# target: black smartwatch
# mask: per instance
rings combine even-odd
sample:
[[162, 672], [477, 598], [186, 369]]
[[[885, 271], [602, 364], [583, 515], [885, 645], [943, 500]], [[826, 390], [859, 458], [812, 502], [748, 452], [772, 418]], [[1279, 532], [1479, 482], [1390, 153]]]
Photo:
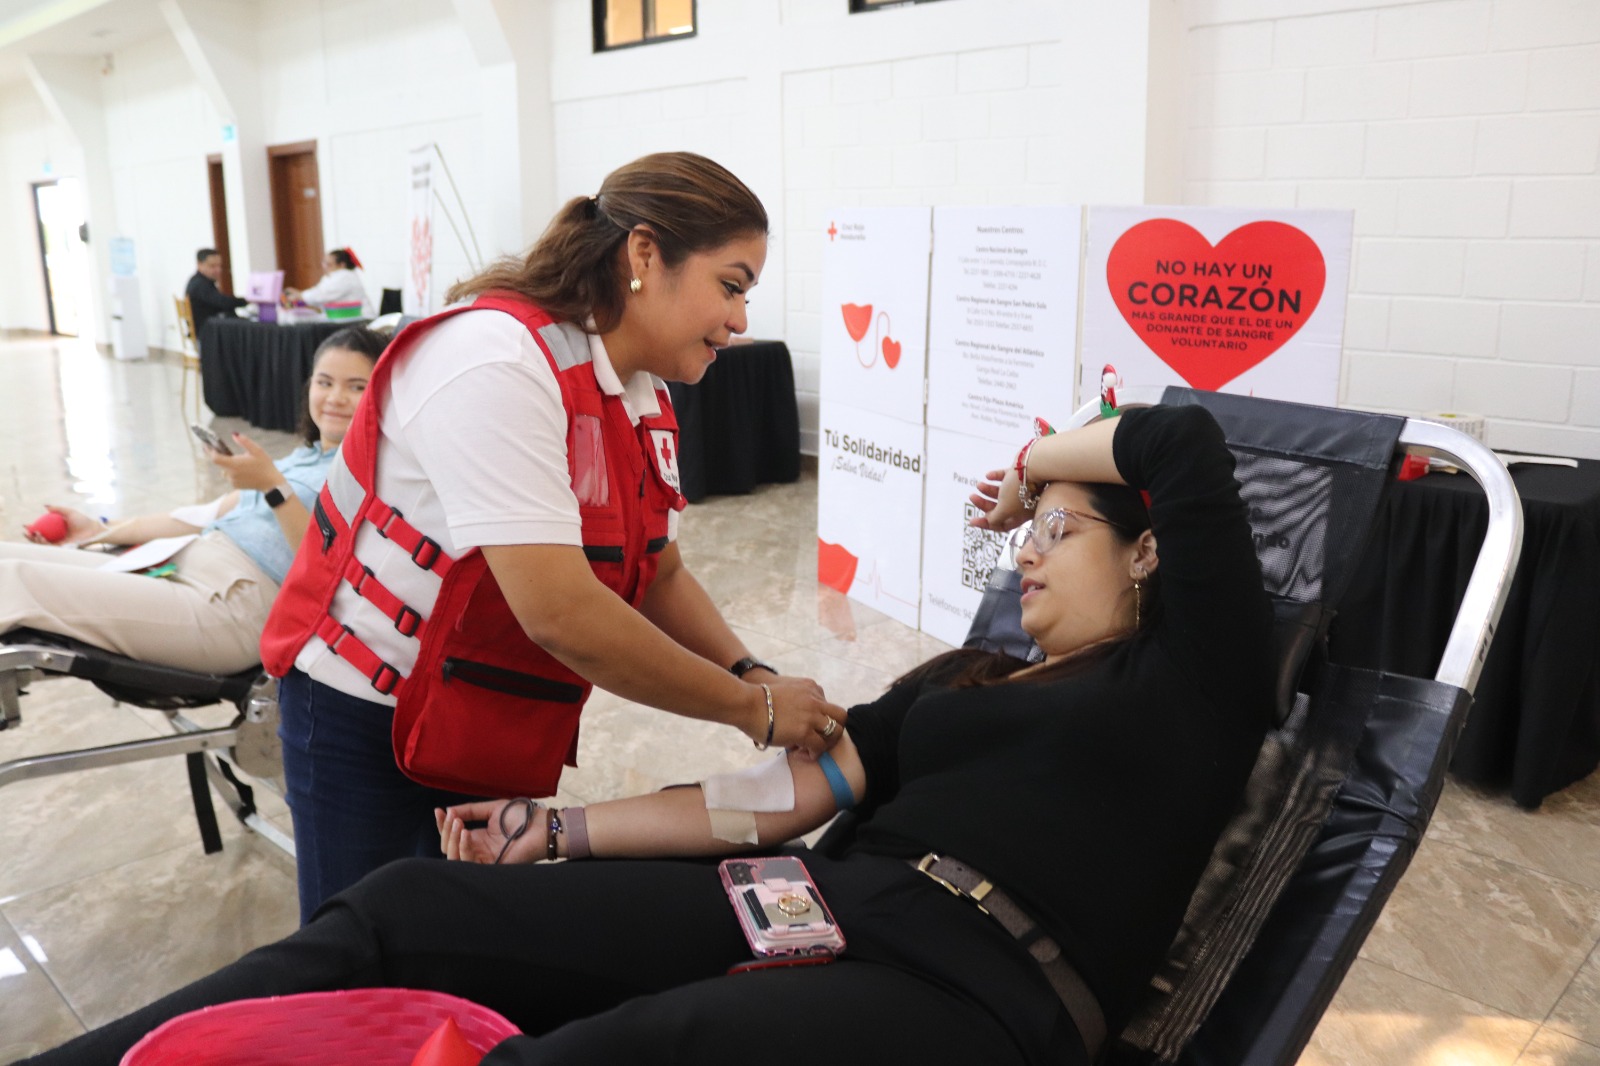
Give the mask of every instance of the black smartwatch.
[[775, 674], [780, 673], [769, 664], [748, 656], [737, 661], [729, 667], [730, 672], [737, 677], [741, 678], [752, 669], [760, 668]]
[[263, 492], [263, 498], [270, 508], [275, 509], [287, 502], [287, 499], [283, 492], [277, 487], [273, 487]]

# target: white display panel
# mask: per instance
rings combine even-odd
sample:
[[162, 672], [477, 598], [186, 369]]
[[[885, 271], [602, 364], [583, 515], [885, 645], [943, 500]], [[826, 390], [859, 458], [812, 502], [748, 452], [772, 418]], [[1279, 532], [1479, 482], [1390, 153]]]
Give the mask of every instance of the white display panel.
[[820, 407], [818, 537], [818, 581], [915, 628], [919, 623], [924, 462], [923, 426], [830, 400], [825, 397]]
[[934, 209], [929, 336], [927, 425], [996, 440], [1020, 442], [1030, 434], [1033, 415], [1058, 418], [1073, 405], [1082, 213], [1078, 206], [1044, 207], [942, 207]]
[[968, 500], [986, 471], [1006, 467], [1014, 457], [1014, 449], [1007, 445], [931, 427], [927, 433], [927, 464], [922, 546], [922, 591], [921, 630], [959, 648], [964, 641], [990, 573], [1005, 547], [1004, 536], [971, 527], [968, 522], [979, 513]]
[[838, 400], [916, 425], [923, 422], [926, 360], [931, 207], [841, 209], [831, 217], [824, 256], [820, 395], [823, 401]]

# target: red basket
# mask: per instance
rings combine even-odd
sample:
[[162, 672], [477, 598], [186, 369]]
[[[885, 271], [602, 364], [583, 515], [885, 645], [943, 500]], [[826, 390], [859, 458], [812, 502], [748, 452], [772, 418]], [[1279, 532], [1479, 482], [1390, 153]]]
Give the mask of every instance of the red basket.
[[410, 1066], [419, 1049], [447, 1018], [454, 1018], [463, 1037], [481, 1053], [521, 1031], [494, 1011], [443, 993], [400, 989], [361, 989], [239, 1001], [198, 1010], [169, 1020], [134, 1045], [122, 1059], [122, 1066], [344, 1066]]

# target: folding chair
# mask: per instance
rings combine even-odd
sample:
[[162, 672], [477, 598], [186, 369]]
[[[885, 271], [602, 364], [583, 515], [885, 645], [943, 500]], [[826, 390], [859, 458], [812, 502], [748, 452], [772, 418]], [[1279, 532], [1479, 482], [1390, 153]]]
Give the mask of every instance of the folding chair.
[[[276, 681], [255, 668], [232, 675], [208, 674], [143, 663], [59, 636], [22, 629], [0, 634], [0, 731], [22, 726], [22, 699], [35, 682], [71, 677], [87, 680], [118, 702], [164, 712], [174, 730], [173, 735], [21, 758], [0, 764], [0, 785], [65, 773], [177, 755], [186, 758], [192, 800], [204, 849], [209, 855], [223, 848], [210, 789], [215, 788], [242, 823], [292, 857], [294, 841], [257, 811], [253, 786], [241, 779], [235, 768], [281, 793], [281, 749], [277, 736]], [[233, 704], [237, 713], [228, 726], [207, 729], [180, 712], [220, 703]]]
[[183, 360], [180, 393], [180, 411], [186, 407], [188, 402], [189, 378], [192, 372], [195, 380], [191, 422], [200, 422], [201, 392], [201, 364], [199, 356], [199, 344], [190, 299], [186, 296], [174, 296], [175, 310], [180, 342], [180, 352]]

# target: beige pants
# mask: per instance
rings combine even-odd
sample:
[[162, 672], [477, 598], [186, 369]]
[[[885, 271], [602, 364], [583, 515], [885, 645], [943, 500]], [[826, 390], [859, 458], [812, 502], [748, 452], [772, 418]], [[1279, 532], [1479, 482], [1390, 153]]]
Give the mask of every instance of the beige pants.
[[0, 633], [25, 627], [67, 636], [144, 662], [207, 672], [234, 673], [259, 663], [259, 638], [278, 587], [233, 541], [219, 533], [210, 533], [191, 543], [173, 557], [178, 572], [166, 578], [106, 572], [96, 569], [107, 557], [99, 553], [24, 543], [0, 543]]

